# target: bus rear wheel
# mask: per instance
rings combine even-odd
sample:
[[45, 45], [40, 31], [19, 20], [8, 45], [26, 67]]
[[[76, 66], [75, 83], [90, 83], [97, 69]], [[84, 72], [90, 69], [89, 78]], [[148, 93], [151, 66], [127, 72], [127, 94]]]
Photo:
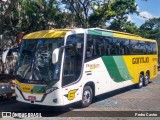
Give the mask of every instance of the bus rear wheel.
[[82, 98], [81, 105], [83, 108], [86, 107], [88, 107], [92, 102], [93, 96], [93, 92], [91, 87], [89, 86], [85, 86], [83, 90]]
[[149, 79], [150, 77], [148, 73], [146, 73], [146, 76], [144, 78], [143, 86], [147, 86], [149, 82]]
[[139, 81], [137, 85], [137, 88], [142, 88], [144, 79], [144, 76], [141, 74], [140, 73], [139, 80]]

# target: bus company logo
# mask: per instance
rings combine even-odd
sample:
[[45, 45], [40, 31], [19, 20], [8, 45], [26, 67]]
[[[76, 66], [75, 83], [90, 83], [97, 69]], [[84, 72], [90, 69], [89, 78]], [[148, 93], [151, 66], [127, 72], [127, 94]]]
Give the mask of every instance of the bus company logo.
[[32, 89], [28, 87], [23, 87], [23, 91], [30, 91]]
[[98, 64], [86, 64], [86, 68], [90, 68], [88, 69], [93, 70], [100, 67], [100, 65]]
[[138, 64], [145, 63], [149, 63], [149, 57], [139, 57], [137, 58], [133, 58], [132, 61], [133, 64]]

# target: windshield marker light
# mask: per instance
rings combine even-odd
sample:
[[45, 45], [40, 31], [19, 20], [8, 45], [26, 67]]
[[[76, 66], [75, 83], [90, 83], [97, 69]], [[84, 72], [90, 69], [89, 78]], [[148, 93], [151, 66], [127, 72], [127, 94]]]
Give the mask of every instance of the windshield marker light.
[[49, 89], [47, 89], [45, 93], [48, 94], [56, 90], [57, 89], [59, 88], [57, 87], [53, 87]]

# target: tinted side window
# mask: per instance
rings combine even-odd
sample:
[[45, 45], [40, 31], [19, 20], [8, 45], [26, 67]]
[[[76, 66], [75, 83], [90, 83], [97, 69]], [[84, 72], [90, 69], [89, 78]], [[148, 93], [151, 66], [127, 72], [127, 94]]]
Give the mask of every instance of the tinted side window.
[[150, 42], [146, 42], [146, 46], [147, 54], [151, 54], [152, 52], [152, 48]]
[[138, 54], [142, 55], [149, 54], [156, 54], [157, 53], [156, 48], [156, 43], [148, 42], [141, 41], [135, 40], [130, 40], [130, 46], [131, 54], [134, 55]]
[[136, 40], [131, 40], [130, 43], [130, 48], [131, 54], [139, 54], [137, 53], [138, 45], [138, 41]]
[[138, 46], [137, 49], [137, 54], [145, 54], [146, 53], [145, 42], [143, 41], [138, 41], [137, 46]]
[[122, 38], [113, 38], [112, 47], [112, 54], [110, 55], [125, 55], [130, 54], [129, 45], [129, 40]]
[[113, 38], [109, 37], [103, 37], [104, 39], [104, 51], [105, 53], [103, 54], [107, 55], [111, 55], [112, 53], [112, 44]]
[[157, 52], [156, 47], [156, 43], [151, 43], [152, 53], [150, 54], [156, 54]]
[[127, 39], [121, 39], [120, 42], [120, 47], [121, 55], [129, 55], [130, 53], [129, 40]]
[[106, 55], [104, 56], [113, 55], [139, 55], [152, 54], [156, 54], [156, 43], [140, 41], [141, 40], [131, 40], [123, 38], [118, 38], [112, 37], [114, 38], [104, 36], [88, 35], [87, 42], [87, 46], [86, 57], [89, 61], [89, 59], [94, 59]]
[[105, 45], [105, 41], [106, 43], [105, 38], [106, 37], [94, 35], [88, 35], [87, 38], [86, 54], [86, 60], [90, 60], [95, 59], [102, 56], [106, 54], [105, 48], [106, 50]]

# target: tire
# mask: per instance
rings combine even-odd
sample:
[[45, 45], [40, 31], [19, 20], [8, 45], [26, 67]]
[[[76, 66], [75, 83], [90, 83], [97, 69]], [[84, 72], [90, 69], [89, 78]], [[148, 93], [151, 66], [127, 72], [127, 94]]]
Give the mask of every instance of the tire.
[[91, 87], [89, 86], [85, 86], [83, 90], [82, 98], [81, 105], [83, 108], [87, 107], [92, 103], [93, 97], [93, 91]]
[[149, 79], [150, 77], [148, 73], [147, 72], [145, 78], [144, 76], [143, 86], [147, 86], [149, 82]]
[[144, 77], [141, 73], [139, 77], [139, 83], [138, 81], [137, 87], [138, 89], [142, 88], [144, 79]]

